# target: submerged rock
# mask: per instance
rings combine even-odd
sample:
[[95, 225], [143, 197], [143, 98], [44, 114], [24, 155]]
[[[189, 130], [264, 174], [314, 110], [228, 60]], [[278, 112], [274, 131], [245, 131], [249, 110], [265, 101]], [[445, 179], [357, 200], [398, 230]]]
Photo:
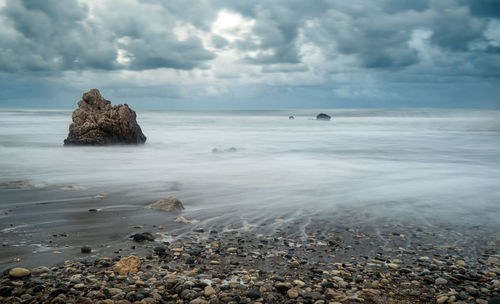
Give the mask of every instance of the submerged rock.
[[12, 181], [0, 182], [0, 189], [18, 189], [32, 187], [32, 186], [28, 181], [24, 180], [15, 180], [17, 181]]
[[330, 120], [331, 118], [332, 117], [324, 113], [321, 113], [317, 115], [316, 118], [318, 120]]
[[191, 224], [191, 221], [190, 221], [184, 217], [182, 216], [180, 216], [176, 218], [175, 221], [176, 223]]
[[151, 205], [152, 208], [160, 209], [166, 211], [180, 211], [184, 209], [185, 209], [181, 201], [178, 199], [174, 197], [169, 197], [159, 200]]
[[73, 112], [72, 117], [73, 122], [69, 125], [69, 135], [64, 141], [64, 145], [98, 145], [121, 144], [142, 144], [147, 140], [136, 120], [136, 113], [129, 108], [127, 104], [111, 106], [111, 102], [103, 98], [98, 89], [92, 89], [82, 95], [82, 99], [78, 103], [78, 108]]

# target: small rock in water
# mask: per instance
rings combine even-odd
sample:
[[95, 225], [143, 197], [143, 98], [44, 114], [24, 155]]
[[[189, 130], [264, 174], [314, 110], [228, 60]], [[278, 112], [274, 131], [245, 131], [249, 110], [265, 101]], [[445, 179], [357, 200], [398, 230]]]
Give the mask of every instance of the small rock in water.
[[178, 199], [174, 197], [168, 197], [157, 201], [150, 206], [153, 208], [160, 209], [166, 211], [181, 211], [185, 209], [181, 201]]
[[148, 232], [143, 232], [145, 233], [138, 233], [131, 236], [132, 239], [137, 242], [150, 241], [154, 241], [154, 238], [152, 234]]
[[9, 271], [9, 275], [10, 277], [18, 279], [27, 277], [31, 274], [30, 270], [29, 270], [25, 268], [14, 268]]
[[76, 185], [66, 185], [68, 186], [64, 186], [59, 189], [63, 190], [86, 190], [87, 188], [82, 186]]
[[81, 253], [91, 253], [92, 250], [90, 246], [85, 246], [81, 247]]
[[98, 212], [98, 210], [93, 208], [92, 208], [88, 210], [89, 212], [93, 213]]
[[24, 180], [18, 180], [16, 181], [9, 181], [0, 183], [0, 189], [15, 189], [31, 187], [31, 185], [28, 181]]
[[180, 223], [187, 224], [191, 224], [191, 221], [187, 220], [185, 217], [181, 216], [177, 217], [175, 220], [175, 222]]
[[291, 116], [290, 114], [289, 119], [295, 119], [295, 118], [292, 114]]

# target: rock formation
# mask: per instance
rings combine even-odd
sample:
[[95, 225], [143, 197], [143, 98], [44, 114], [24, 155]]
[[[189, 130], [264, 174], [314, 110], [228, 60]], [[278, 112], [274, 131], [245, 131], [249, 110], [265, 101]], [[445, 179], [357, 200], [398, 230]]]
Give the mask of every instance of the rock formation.
[[181, 211], [185, 209], [181, 201], [178, 199], [174, 197], [168, 197], [157, 201], [150, 206], [153, 208], [160, 209], [166, 211]]
[[332, 117], [324, 113], [321, 113], [317, 115], [316, 118], [318, 120], [330, 120], [331, 118]]
[[92, 89], [82, 95], [82, 99], [78, 103], [78, 108], [73, 112], [72, 117], [73, 122], [69, 125], [69, 135], [64, 141], [64, 145], [99, 145], [122, 144], [142, 144], [147, 140], [136, 120], [136, 113], [129, 108], [127, 104], [111, 106], [111, 102], [103, 98], [98, 89]]

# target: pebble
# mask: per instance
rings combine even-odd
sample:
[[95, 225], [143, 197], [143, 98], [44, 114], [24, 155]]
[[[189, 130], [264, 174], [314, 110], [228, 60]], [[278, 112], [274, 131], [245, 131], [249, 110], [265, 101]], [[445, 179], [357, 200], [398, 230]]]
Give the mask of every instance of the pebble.
[[287, 296], [292, 299], [294, 299], [298, 297], [299, 296], [299, 292], [295, 289], [289, 289], [287, 292]]
[[14, 268], [9, 271], [9, 276], [13, 278], [19, 279], [27, 277], [31, 274], [30, 270], [29, 270], [25, 268]]
[[442, 278], [437, 278], [434, 283], [437, 285], [445, 285], [449, 282], [446, 279]]
[[214, 288], [209, 285], [206, 285], [204, 289], [204, 293], [205, 297], [210, 297], [212, 295], [216, 294], [216, 292]]

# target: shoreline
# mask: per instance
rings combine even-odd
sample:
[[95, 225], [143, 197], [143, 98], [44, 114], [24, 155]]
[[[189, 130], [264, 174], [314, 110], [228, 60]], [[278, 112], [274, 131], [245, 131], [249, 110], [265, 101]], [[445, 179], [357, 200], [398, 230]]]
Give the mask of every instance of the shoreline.
[[[131, 240], [123, 241], [110, 256], [78, 254], [75, 258], [49, 268], [33, 268], [29, 277], [17, 280], [9, 277], [7, 269], [0, 279], [0, 303], [235, 303], [448, 303], [498, 303], [495, 297], [500, 295], [500, 261], [495, 248], [500, 239], [482, 248], [484, 252], [477, 256], [467, 254], [464, 249], [445, 244], [429, 245], [425, 235], [432, 235], [432, 231], [423, 230], [413, 236], [423, 245], [410, 250], [398, 246], [408, 241], [400, 233], [383, 232], [384, 239], [347, 226], [339, 235], [338, 230], [321, 230], [325, 226], [319, 223], [309, 228], [307, 236], [296, 234], [293, 226], [288, 230], [278, 230], [272, 236], [244, 230], [223, 231], [196, 229], [171, 242], [135, 242]], [[119, 260], [132, 255], [137, 256], [142, 263], [137, 272], [126, 275], [117, 273], [113, 267]]]

